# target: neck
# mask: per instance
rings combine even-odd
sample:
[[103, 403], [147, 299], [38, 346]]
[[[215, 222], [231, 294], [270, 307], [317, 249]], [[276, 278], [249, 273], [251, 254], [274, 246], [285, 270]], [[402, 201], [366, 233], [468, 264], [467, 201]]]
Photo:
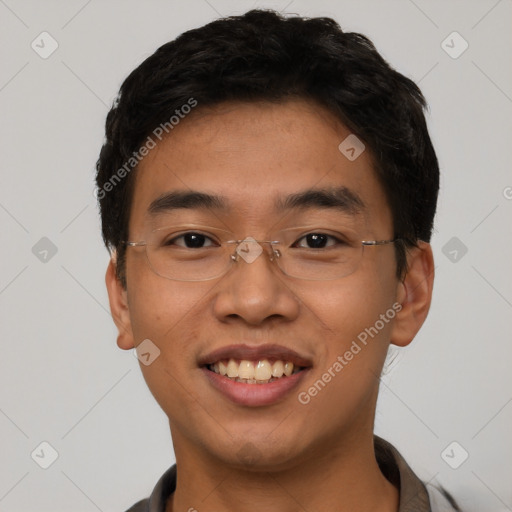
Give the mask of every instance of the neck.
[[270, 512], [301, 512], [305, 510], [318, 510], [342, 512], [396, 512], [398, 508], [399, 494], [397, 489], [383, 476], [376, 461], [373, 443], [373, 434], [369, 432], [341, 443], [333, 449], [332, 445], [323, 449], [317, 447], [310, 456], [304, 456], [284, 469], [274, 471], [267, 468], [249, 471], [233, 467], [190, 446], [175, 441], [175, 447], [186, 446], [185, 450], [175, 449], [178, 471], [177, 490], [168, 501], [166, 512], [184, 512], [196, 510], [200, 512], [259, 512], [263, 510]]

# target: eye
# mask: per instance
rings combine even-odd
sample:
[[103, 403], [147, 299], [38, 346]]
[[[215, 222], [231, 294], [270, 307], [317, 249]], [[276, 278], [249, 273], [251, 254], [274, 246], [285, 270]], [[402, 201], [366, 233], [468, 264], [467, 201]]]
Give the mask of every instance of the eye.
[[163, 244], [166, 246], [177, 245], [177, 246], [194, 249], [208, 247], [216, 245], [209, 237], [200, 233], [193, 232], [189, 232], [171, 239], [170, 239]]
[[300, 238], [296, 243], [295, 241], [294, 247], [313, 249], [322, 249], [326, 247], [332, 246], [343, 242], [335, 237], [324, 233], [310, 233]]

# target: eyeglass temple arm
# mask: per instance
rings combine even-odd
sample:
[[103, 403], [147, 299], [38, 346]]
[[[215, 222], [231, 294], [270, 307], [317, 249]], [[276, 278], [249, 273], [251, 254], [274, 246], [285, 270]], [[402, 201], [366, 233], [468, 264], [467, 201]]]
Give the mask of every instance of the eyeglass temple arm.
[[136, 242], [132, 241], [123, 241], [122, 243], [128, 246], [135, 247], [148, 245], [146, 241], [140, 241]]
[[379, 240], [365, 241], [361, 241], [362, 245], [372, 246], [379, 245], [383, 245], [393, 243], [400, 240], [400, 238], [394, 238], [396, 239], [384, 240]]

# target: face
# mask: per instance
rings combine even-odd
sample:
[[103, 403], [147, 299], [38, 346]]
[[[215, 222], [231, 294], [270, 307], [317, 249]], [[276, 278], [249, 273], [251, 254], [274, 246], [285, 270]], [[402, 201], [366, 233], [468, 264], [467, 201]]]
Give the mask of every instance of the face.
[[[168, 279], [156, 274], [147, 262], [145, 246], [127, 248], [126, 268], [127, 290], [122, 289], [110, 270], [109, 289], [112, 308], [120, 329], [119, 346], [128, 349], [149, 338], [161, 353], [150, 365], [140, 364], [147, 384], [169, 418], [177, 458], [183, 452], [200, 452], [213, 460], [234, 466], [250, 460], [253, 468], [287, 467], [310, 457], [343, 449], [341, 441], [372, 432], [379, 377], [391, 337], [412, 338], [416, 325], [404, 334], [395, 332], [406, 309], [407, 285], [397, 279], [393, 244], [366, 247], [357, 266], [348, 276], [326, 280], [307, 280], [285, 275], [270, 257], [269, 245], [251, 264], [242, 258], [230, 265], [224, 275], [209, 280], [188, 282]], [[228, 231], [232, 240], [271, 240], [296, 227], [307, 226], [298, 246], [328, 251], [336, 239], [304, 236], [311, 232], [332, 234], [341, 225], [362, 240], [388, 240], [394, 237], [390, 210], [367, 150], [352, 162], [337, 147], [351, 133], [328, 112], [314, 104], [297, 100], [278, 104], [256, 103], [231, 103], [197, 111], [186, 118], [143, 160], [137, 171], [129, 227], [130, 241], [144, 241], [153, 230], [173, 225], [195, 224], [213, 228], [201, 228], [200, 237], [174, 239], [179, 252], [216, 244], [217, 229]], [[269, 383], [236, 382], [237, 371], [264, 381], [274, 372]], [[199, 200], [183, 197], [193, 192], [214, 196], [217, 200]], [[293, 362], [294, 373], [288, 377], [281, 367]]]

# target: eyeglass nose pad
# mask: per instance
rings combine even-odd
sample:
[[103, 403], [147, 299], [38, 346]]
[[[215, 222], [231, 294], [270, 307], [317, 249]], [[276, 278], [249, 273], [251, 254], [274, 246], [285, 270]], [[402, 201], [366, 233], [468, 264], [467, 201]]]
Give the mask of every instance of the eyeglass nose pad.
[[261, 254], [263, 250], [262, 246], [252, 237], [248, 237], [237, 245], [235, 252], [237, 256], [233, 255], [231, 256], [233, 260], [238, 261], [238, 257], [243, 258], [246, 263], [251, 263], [255, 261]]
[[281, 258], [281, 252], [277, 249], [273, 249], [275, 248], [271, 247], [272, 251], [270, 257], [270, 261], [274, 261], [274, 259], [278, 259]]

